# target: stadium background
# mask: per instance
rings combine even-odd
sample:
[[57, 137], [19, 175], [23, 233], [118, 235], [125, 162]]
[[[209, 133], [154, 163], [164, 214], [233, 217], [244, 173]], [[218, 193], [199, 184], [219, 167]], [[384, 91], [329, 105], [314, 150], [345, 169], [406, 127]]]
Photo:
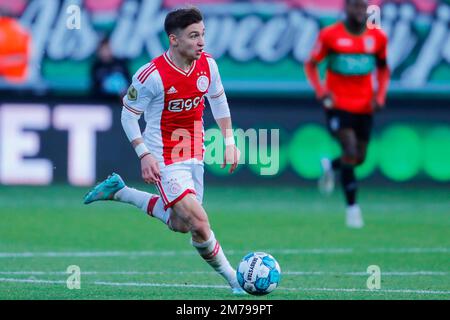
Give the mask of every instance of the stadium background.
[[[169, 1], [85, 1], [81, 15], [81, 29], [66, 29], [67, 7], [71, 2], [45, 1], [19, 1], [13, 7], [22, 24], [30, 29], [34, 40], [28, 79], [18, 87], [2, 81], [2, 115], [0, 181], [4, 184], [47, 184], [60, 181], [78, 185], [90, 185], [114, 170], [121, 170], [128, 179], [139, 180], [138, 164], [120, 126], [120, 99], [102, 100], [91, 94], [90, 68], [100, 33], [110, 32], [113, 54], [126, 59], [131, 73], [151, 58], [160, 54], [167, 45], [162, 29], [162, 19], [169, 8], [183, 2]], [[309, 55], [320, 28], [339, 18], [341, 1], [218, 1], [202, 1], [207, 31], [207, 49], [218, 61], [231, 106], [235, 126], [243, 129], [267, 127], [280, 128], [280, 169], [277, 175], [263, 177], [264, 180], [299, 183], [317, 178], [320, 172], [318, 158], [338, 153], [336, 143], [330, 139], [324, 128], [324, 117], [305, 78], [302, 65]], [[359, 177], [407, 182], [412, 180], [446, 182], [450, 181], [450, 136], [448, 103], [450, 95], [450, 34], [448, 27], [450, 6], [443, 1], [401, 1], [397, 4], [377, 2], [382, 8], [382, 24], [390, 39], [389, 60], [393, 73], [386, 112], [376, 116], [375, 137], [365, 165], [359, 169]], [[69, 140], [67, 127], [58, 129], [54, 121], [54, 106], [72, 104], [74, 113], [83, 113], [80, 105], [88, 105], [92, 112], [100, 105], [104, 105], [107, 121], [91, 134], [84, 135], [79, 131]], [[30, 127], [37, 126], [38, 137], [25, 157], [47, 160], [28, 160], [27, 170], [14, 157], [22, 142], [6, 124], [13, 122], [9, 117], [21, 117], [20, 112], [9, 112], [8, 104], [27, 104], [27, 114], [30, 119], [43, 118]], [[215, 181], [244, 181], [254, 183], [261, 179], [256, 166], [245, 166], [234, 176], [221, 175], [215, 166], [210, 166], [207, 177]], [[71, 159], [77, 170], [68, 177], [68, 145], [76, 142], [96, 151], [87, 159], [83, 154], [92, 150], [77, 149], [78, 158]], [[205, 122], [207, 128], [214, 125], [208, 110]]]
[[[3, 229], [2, 251], [52, 248], [42, 238], [42, 248], [14, 230], [32, 230], [15, 224], [17, 217], [12, 218], [23, 195], [29, 195], [31, 212], [36, 208], [33, 202], [41, 191], [43, 196], [55, 195], [65, 201], [67, 195], [81, 198], [88, 187], [116, 170], [130, 183], [140, 183], [139, 163], [120, 126], [121, 99], [103, 99], [89, 93], [92, 84], [89, 72], [100, 34], [110, 33], [113, 52], [117, 57], [126, 58], [131, 73], [168, 47], [161, 24], [167, 10], [185, 3], [177, 0], [155, 1], [108, 0], [93, 1], [22, 0], [13, 2], [0, 1], [1, 5], [8, 6], [32, 36], [33, 42], [28, 77], [23, 83], [10, 83], [0, 78], [0, 212], [12, 220]], [[279, 173], [264, 177], [257, 173], [263, 164], [242, 165], [234, 175], [229, 176], [215, 166], [207, 166], [206, 184], [213, 186], [210, 206], [220, 211], [220, 188], [226, 187], [231, 202], [234, 189], [238, 199], [232, 208], [250, 206], [245, 195], [258, 202], [256, 198], [270, 195], [274, 185], [294, 193], [286, 198], [315, 211], [307, 201], [323, 201], [314, 193], [316, 180], [320, 174], [319, 158], [338, 154], [338, 149], [325, 130], [323, 114], [305, 77], [303, 67], [320, 29], [342, 17], [342, 1], [323, 0], [247, 1], [189, 1], [200, 6], [205, 16], [207, 49], [217, 60], [229, 100], [235, 127], [245, 130], [252, 128], [272, 128], [280, 130], [280, 146]], [[411, 213], [416, 220], [427, 210], [435, 223], [448, 226], [450, 209], [448, 199], [450, 173], [450, 2], [437, 0], [415, 1], [379, 1], [370, 2], [381, 7], [382, 26], [389, 38], [389, 63], [393, 72], [385, 111], [376, 115], [374, 132], [366, 163], [358, 170], [365, 201], [379, 202], [374, 196], [379, 195], [410, 204], [405, 211], [436, 201], [438, 209], [421, 209]], [[81, 6], [81, 28], [72, 30], [66, 28], [67, 7], [72, 4]], [[428, 243], [445, 249], [434, 261], [445, 261], [448, 257], [448, 234], [436, 232], [433, 242]], [[335, 222], [339, 225], [343, 208], [342, 199], [338, 193], [323, 210], [330, 213], [337, 206]], [[207, 128], [214, 126], [210, 111], [205, 111], [205, 124]], [[303, 196], [295, 193], [297, 189], [307, 190]], [[69, 210], [86, 210], [77, 204]], [[265, 210], [256, 205], [248, 211]], [[416, 190], [420, 190], [427, 195], [417, 197]], [[28, 295], [14, 294], [10, 297], [22, 298]], [[335, 240], [352, 240], [336, 235]], [[396, 245], [386, 237], [386, 244]], [[415, 229], [404, 229], [405, 235]], [[424, 234], [431, 233], [433, 229], [425, 229]], [[11, 265], [26, 269], [26, 265]], [[241, 245], [228, 239], [229, 244]], [[65, 248], [62, 240], [59, 250]]]

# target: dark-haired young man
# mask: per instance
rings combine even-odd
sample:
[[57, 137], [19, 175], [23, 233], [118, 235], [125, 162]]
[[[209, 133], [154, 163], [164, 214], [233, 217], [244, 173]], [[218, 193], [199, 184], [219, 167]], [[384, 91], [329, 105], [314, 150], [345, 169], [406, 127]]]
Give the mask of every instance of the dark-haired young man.
[[[323, 174], [319, 182], [320, 190], [326, 193], [331, 192], [334, 187], [334, 171], [341, 171], [341, 182], [345, 193], [347, 206], [346, 215], [346, 223], [348, 227], [357, 228], [363, 227], [363, 220], [360, 208], [356, 201], [357, 184], [355, 176], [354, 168], [364, 162], [372, 125], [372, 112], [383, 109], [390, 75], [387, 63], [387, 38], [381, 29], [366, 27], [368, 0], [345, 0], [346, 20], [323, 29], [320, 33], [317, 43], [310, 59], [305, 65], [305, 72], [326, 112], [327, 126], [331, 133], [339, 141], [342, 151], [342, 155], [334, 160], [322, 159]], [[328, 58], [326, 80], [325, 86], [321, 85], [317, 66], [324, 58]], [[372, 84], [372, 73], [376, 68], [377, 74], [378, 90], [374, 92]]]
[[[139, 208], [149, 215], [160, 220], [173, 231], [191, 234], [191, 243], [207, 263], [226, 279], [234, 293], [243, 293], [236, 279], [236, 273], [230, 264], [210, 227], [207, 214], [202, 206], [203, 190], [203, 172], [204, 138], [203, 125], [204, 95], [208, 98], [215, 119], [221, 129], [226, 145], [223, 167], [227, 164], [231, 164], [229, 173], [234, 171], [238, 163], [240, 152], [236, 147], [232, 131], [232, 124], [227, 100], [216, 63], [212, 57], [204, 52], [205, 43], [204, 39], [205, 29], [201, 12], [194, 7], [172, 11], [165, 18], [165, 30], [169, 39], [170, 46], [168, 51], [140, 68], [136, 73], [124, 99], [121, 121], [125, 132], [141, 162], [142, 179], [147, 183], [156, 185], [160, 195], [151, 194], [127, 187], [119, 175], [113, 174], [89, 192], [85, 197], [85, 204], [100, 200], [113, 200], [131, 204]], [[143, 113], [146, 123], [146, 130], [142, 135], [137, 121]]]

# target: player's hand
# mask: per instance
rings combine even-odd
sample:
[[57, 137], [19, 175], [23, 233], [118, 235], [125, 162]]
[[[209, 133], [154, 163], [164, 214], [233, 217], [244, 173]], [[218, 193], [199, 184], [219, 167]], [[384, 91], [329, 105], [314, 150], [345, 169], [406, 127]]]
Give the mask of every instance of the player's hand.
[[385, 106], [383, 102], [377, 101], [378, 100], [374, 98], [372, 101], [372, 108], [373, 112], [379, 112], [383, 110]]
[[331, 94], [329, 93], [328, 93], [324, 95], [320, 98], [320, 101], [322, 105], [325, 109], [332, 109], [334, 102]]
[[143, 180], [147, 183], [151, 184], [155, 184], [155, 183], [160, 181], [160, 171], [158, 163], [154, 157], [150, 154], [148, 154], [141, 159], [141, 171]]
[[237, 168], [241, 153], [239, 149], [236, 147], [237, 146], [233, 144], [231, 145], [226, 146], [224, 157], [224, 161], [220, 168], [224, 169], [227, 164], [231, 164], [229, 172], [230, 174], [233, 173], [236, 168]]

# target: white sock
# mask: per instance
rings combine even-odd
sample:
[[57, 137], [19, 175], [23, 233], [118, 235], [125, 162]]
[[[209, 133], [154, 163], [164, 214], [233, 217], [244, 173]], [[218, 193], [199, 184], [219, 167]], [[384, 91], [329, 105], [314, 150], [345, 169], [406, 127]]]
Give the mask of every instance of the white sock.
[[324, 170], [327, 171], [331, 170], [332, 169], [332, 165], [330, 160], [328, 158], [325, 158], [321, 159], [321, 162]]
[[359, 205], [355, 203], [356, 204], [350, 205], [347, 206], [347, 210], [355, 211], [360, 210]]
[[146, 192], [140, 191], [126, 186], [114, 194], [114, 200], [122, 202], [131, 204], [137, 207], [143, 211], [147, 213], [147, 207], [150, 200], [154, 195]]
[[[160, 220], [164, 223], [170, 227], [169, 222], [170, 215], [172, 211], [171, 207], [166, 210], [164, 210], [164, 204], [161, 198], [162, 197], [157, 196], [157, 198], [156, 202], [152, 203], [149, 203], [147, 211], [148, 214]], [[155, 198], [150, 201], [152, 202], [152, 200], [155, 201]]]
[[171, 209], [164, 210], [164, 205], [160, 197], [157, 195], [145, 192], [133, 188], [125, 187], [120, 190], [114, 195], [114, 200], [122, 202], [131, 204], [137, 207], [147, 214], [156, 218], [167, 224], [169, 220]]
[[231, 266], [222, 249], [219, 243], [216, 239], [212, 230], [210, 237], [206, 242], [200, 243], [196, 242], [191, 239], [191, 244], [194, 246], [205, 261], [227, 280], [231, 287], [239, 287], [236, 276], [236, 272]]

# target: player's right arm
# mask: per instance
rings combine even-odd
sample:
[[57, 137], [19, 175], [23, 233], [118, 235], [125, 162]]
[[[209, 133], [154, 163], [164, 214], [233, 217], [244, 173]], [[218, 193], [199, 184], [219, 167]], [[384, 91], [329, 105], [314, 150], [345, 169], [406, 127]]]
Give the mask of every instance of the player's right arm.
[[322, 85], [318, 69], [318, 64], [327, 56], [329, 51], [325, 38], [325, 33], [323, 29], [319, 34], [317, 41], [314, 47], [310, 58], [305, 64], [304, 68], [307, 78], [313, 87], [317, 98], [322, 101], [323, 106], [327, 108], [332, 108], [332, 100], [331, 95], [327, 92], [326, 88]]
[[121, 123], [124, 130], [135, 151], [141, 162], [141, 172], [143, 180], [147, 183], [155, 183], [160, 181], [160, 169], [157, 161], [150, 153], [144, 142], [138, 122], [145, 109], [150, 103], [154, 95], [151, 89], [148, 88], [137, 79], [138, 71], [134, 77], [132, 83], [123, 99], [123, 105], [121, 117]]

